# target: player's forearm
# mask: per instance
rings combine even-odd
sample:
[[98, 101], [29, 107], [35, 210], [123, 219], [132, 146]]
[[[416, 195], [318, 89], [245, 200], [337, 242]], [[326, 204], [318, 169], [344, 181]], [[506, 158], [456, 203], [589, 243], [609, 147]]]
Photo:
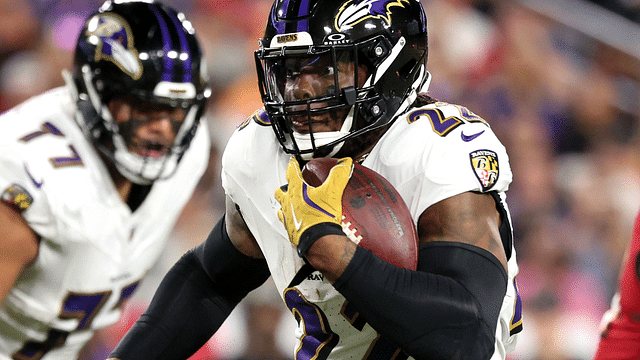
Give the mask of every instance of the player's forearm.
[[493, 351], [497, 321], [506, 289], [507, 276], [499, 261], [487, 251], [467, 244], [444, 242], [437, 242], [421, 247], [418, 271], [399, 268], [383, 261], [364, 248], [358, 248], [350, 264], [334, 285], [360, 313], [372, 327], [395, 343], [414, 358], [432, 358], [435, 353], [437, 358], [476, 359], [489, 359]]
[[308, 263], [323, 274], [328, 281], [333, 283], [341, 276], [353, 257], [357, 246], [345, 236], [339, 235], [327, 235], [318, 239], [310, 248], [305, 257]]

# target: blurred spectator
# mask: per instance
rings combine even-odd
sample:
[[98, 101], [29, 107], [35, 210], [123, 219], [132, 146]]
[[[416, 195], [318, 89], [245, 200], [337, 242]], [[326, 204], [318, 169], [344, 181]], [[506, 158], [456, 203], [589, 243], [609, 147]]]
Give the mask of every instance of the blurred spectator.
[[40, 35], [39, 22], [39, 18], [36, 14], [32, 5], [26, 1], [22, 1], [0, 0], [0, 61], [4, 61], [7, 56], [15, 52], [27, 49], [37, 41]]
[[594, 3], [605, 8], [636, 22], [640, 22], [640, 2], [632, 0], [588, 0]]

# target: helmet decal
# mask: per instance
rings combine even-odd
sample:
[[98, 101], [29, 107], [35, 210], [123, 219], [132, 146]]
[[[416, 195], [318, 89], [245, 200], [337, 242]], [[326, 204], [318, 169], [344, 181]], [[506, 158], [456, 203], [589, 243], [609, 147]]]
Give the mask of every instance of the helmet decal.
[[341, 7], [338, 14], [335, 19], [335, 28], [341, 31], [350, 29], [356, 24], [367, 19], [374, 18], [386, 20], [387, 25], [391, 25], [391, 19], [392, 7], [405, 7], [405, 4], [409, 4], [409, 0], [349, 0]]
[[95, 41], [99, 43], [96, 47], [95, 60], [97, 62], [103, 60], [112, 62], [133, 79], [136, 80], [142, 76], [143, 68], [139, 58], [138, 53], [134, 46], [134, 39], [130, 28], [126, 21], [118, 15], [110, 13], [96, 15], [88, 27], [87, 32], [87, 37], [95, 37]]

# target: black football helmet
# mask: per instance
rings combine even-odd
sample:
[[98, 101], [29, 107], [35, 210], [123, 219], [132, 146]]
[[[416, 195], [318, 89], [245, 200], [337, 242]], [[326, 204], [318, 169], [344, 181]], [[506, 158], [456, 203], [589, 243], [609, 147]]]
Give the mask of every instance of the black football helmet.
[[[431, 79], [426, 67], [428, 49], [427, 38], [426, 17], [419, 0], [276, 0], [269, 15], [264, 36], [260, 41], [260, 47], [255, 53], [260, 90], [265, 108], [277, 137], [284, 151], [304, 159], [334, 156], [346, 141], [389, 124], [415, 101], [417, 93], [426, 91]], [[368, 74], [363, 86], [359, 86], [357, 71], [355, 85], [342, 88], [338, 82], [338, 74], [334, 76], [335, 82], [325, 94], [304, 99], [287, 99], [284, 95], [287, 79], [293, 77], [291, 68], [286, 64], [296, 58], [302, 63], [333, 61], [333, 68], [338, 69], [337, 62], [346, 59], [355, 63], [355, 69], [362, 65], [366, 66]], [[340, 108], [347, 113], [340, 131], [314, 133], [310, 125], [308, 131], [301, 133], [293, 130], [292, 120], [306, 115], [308, 125], [312, 116], [330, 112]]]
[[[67, 71], [63, 75], [77, 102], [77, 120], [86, 135], [92, 140], [99, 150], [113, 161], [119, 172], [135, 183], [146, 184], [172, 175], [194, 136], [210, 92], [203, 55], [193, 27], [184, 15], [165, 5], [149, 1], [106, 1], [98, 11], [88, 17], [77, 41], [72, 76]], [[127, 96], [157, 104], [183, 108], [187, 114], [168, 153], [160, 158], [144, 157], [128, 150], [126, 137], [115, 122], [107, 106], [113, 98]]]

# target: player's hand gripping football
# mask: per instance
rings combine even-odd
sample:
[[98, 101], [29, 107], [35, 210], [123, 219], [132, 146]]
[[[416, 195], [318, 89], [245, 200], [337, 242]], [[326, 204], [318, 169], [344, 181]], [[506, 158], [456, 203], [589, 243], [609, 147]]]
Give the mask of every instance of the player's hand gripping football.
[[344, 235], [341, 225], [342, 217], [342, 195], [351, 175], [353, 168], [353, 163], [351, 158], [340, 159], [330, 172], [324, 183], [316, 188], [304, 182], [298, 162], [293, 157], [289, 163], [286, 175], [288, 185], [276, 190], [275, 197], [282, 207], [278, 213], [279, 220], [283, 223], [288, 233], [290, 242], [297, 246], [298, 254], [303, 257], [315, 241], [324, 235], [335, 234]]

